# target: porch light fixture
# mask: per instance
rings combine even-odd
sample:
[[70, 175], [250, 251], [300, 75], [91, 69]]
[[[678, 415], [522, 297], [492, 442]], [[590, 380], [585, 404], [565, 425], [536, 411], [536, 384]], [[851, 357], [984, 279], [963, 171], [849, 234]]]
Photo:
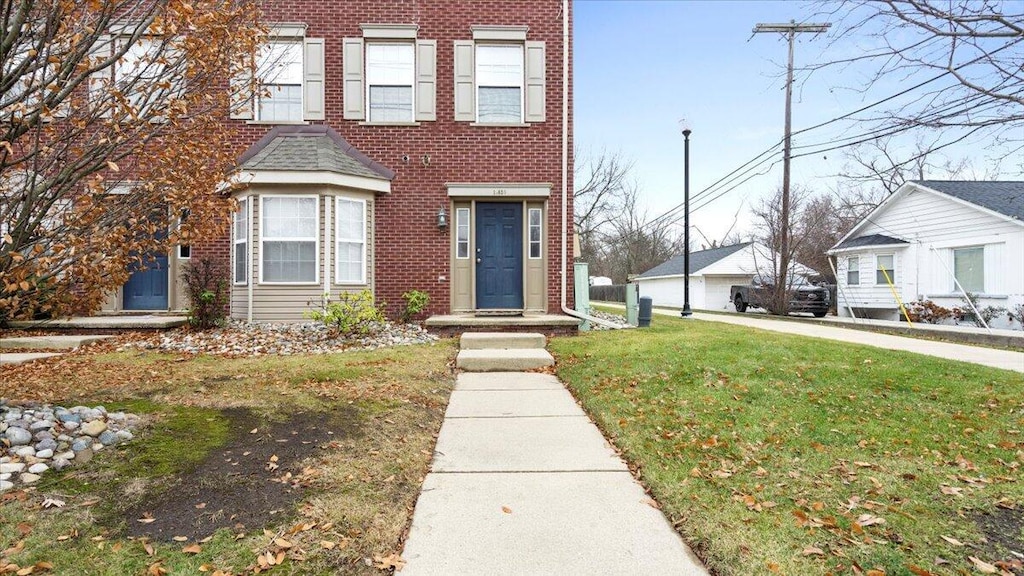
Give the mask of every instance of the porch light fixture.
[[689, 139], [691, 132], [691, 127], [689, 123], [686, 119], [680, 119], [678, 123], [681, 132], [684, 138], [684, 302], [680, 317], [686, 318], [692, 315], [689, 296], [690, 270], [689, 259], [690, 255], [689, 224], [690, 209], [689, 180]]
[[448, 216], [444, 206], [441, 206], [438, 211], [436, 216], [437, 220], [437, 227], [442, 230], [446, 229], [448, 225]]

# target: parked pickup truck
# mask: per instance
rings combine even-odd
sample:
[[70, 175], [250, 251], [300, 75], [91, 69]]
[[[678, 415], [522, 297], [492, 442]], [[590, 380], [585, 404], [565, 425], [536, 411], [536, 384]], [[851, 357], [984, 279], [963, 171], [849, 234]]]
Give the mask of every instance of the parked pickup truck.
[[[800, 278], [794, 280], [789, 292], [789, 313], [798, 312], [811, 313], [816, 317], [825, 317], [831, 304], [828, 290]], [[737, 312], [744, 313], [749, 306], [770, 310], [768, 305], [771, 301], [771, 295], [774, 288], [772, 284], [755, 278], [751, 285], [731, 285], [731, 299]]]

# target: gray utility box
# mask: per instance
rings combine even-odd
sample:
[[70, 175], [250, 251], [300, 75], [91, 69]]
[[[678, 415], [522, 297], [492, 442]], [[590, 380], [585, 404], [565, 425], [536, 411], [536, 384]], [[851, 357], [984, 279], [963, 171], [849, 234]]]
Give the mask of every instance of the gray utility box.
[[639, 299], [638, 327], [649, 327], [651, 323], [653, 310], [653, 301], [651, 297], [646, 297], [646, 296]]

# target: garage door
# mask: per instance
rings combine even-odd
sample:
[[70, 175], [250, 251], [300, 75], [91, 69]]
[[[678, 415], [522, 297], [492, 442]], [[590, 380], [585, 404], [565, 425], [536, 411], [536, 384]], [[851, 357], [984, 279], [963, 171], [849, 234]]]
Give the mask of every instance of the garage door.
[[706, 284], [706, 309], [711, 310], [721, 310], [732, 309], [732, 305], [730, 299], [730, 290], [732, 285], [740, 285], [749, 284], [753, 277], [751, 274], [744, 276], [705, 276]]

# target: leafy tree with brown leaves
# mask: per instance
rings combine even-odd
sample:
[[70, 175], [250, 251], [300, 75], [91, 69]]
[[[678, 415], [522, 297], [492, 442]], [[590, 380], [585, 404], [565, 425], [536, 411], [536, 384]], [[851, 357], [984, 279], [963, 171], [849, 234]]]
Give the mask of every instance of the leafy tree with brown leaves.
[[234, 98], [227, 79], [241, 72], [259, 47], [263, 36], [257, 0], [4, 0], [0, 6], [0, 174], [0, 322], [39, 314], [58, 315], [95, 311], [109, 292], [125, 282], [133, 269], [145, 267], [153, 253], [166, 252], [171, 246], [216, 234], [225, 224], [231, 203], [223, 193], [236, 158], [226, 143], [229, 128], [224, 121]]

